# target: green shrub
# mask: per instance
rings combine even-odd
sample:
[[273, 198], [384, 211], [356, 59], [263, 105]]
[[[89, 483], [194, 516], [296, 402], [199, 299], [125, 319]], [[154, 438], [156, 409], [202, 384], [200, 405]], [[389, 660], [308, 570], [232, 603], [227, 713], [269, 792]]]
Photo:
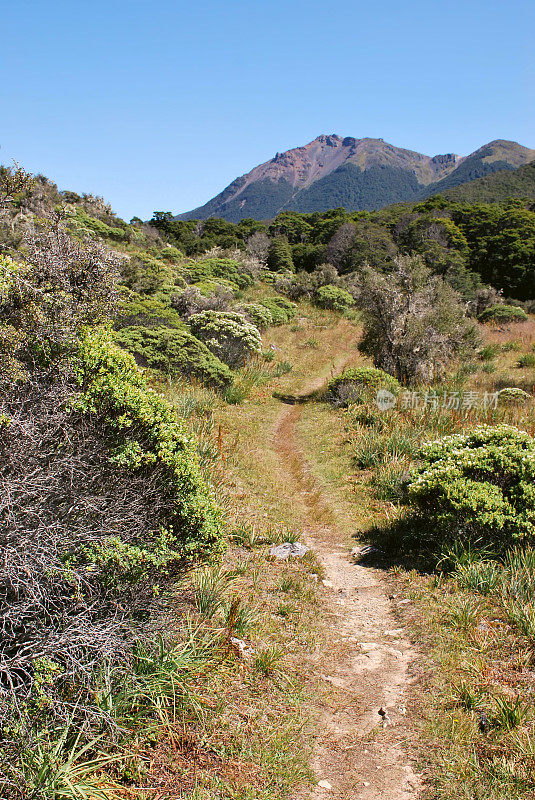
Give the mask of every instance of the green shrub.
[[280, 296], [262, 299], [259, 303], [270, 311], [274, 325], [283, 324], [287, 322], [295, 316], [297, 305], [286, 299]]
[[509, 405], [513, 406], [518, 405], [522, 405], [531, 400], [532, 396], [523, 390], [517, 387], [508, 387], [498, 391], [498, 403], [501, 405]]
[[126, 234], [123, 227], [112, 227], [98, 219], [88, 215], [83, 209], [77, 208], [75, 217], [70, 222], [71, 226], [76, 229], [80, 229], [85, 232], [93, 233], [102, 238], [117, 242], [121, 242], [125, 240]]
[[190, 262], [182, 266], [183, 270], [188, 282], [197, 284], [218, 279], [222, 279], [229, 285], [233, 285], [238, 289], [244, 289], [252, 285], [254, 281], [252, 276], [238, 261], [228, 258], [208, 258]]
[[242, 306], [243, 313], [256, 325], [256, 327], [260, 330], [264, 329], [273, 324], [273, 316], [270, 309], [260, 303], [249, 303]]
[[334, 403], [345, 405], [352, 403], [366, 403], [372, 400], [379, 389], [385, 389], [397, 396], [401, 390], [399, 382], [392, 376], [380, 369], [369, 367], [359, 367], [347, 369], [328, 384], [328, 396]]
[[424, 445], [418, 454], [422, 464], [412, 473], [408, 489], [408, 497], [425, 524], [425, 537], [443, 540], [478, 541], [485, 545], [505, 545], [517, 540], [531, 540], [535, 535], [535, 441], [530, 435], [511, 426], [502, 425], [497, 427], [481, 426], [467, 434], [458, 434]]
[[520, 307], [503, 304], [497, 304], [486, 309], [480, 314], [478, 318], [480, 322], [508, 323], [517, 322], [523, 322], [528, 320], [528, 316], [524, 310]]
[[147, 328], [152, 327], [170, 327], [184, 329], [184, 325], [179, 312], [158, 296], [145, 296], [123, 288], [116, 324], [117, 327], [127, 327], [135, 325], [139, 325]]
[[205, 555], [221, 547], [221, 526], [220, 515], [213, 498], [201, 475], [194, 441], [187, 433], [184, 424], [178, 421], [172, 407], [159, 395], [148, 387], [146, 379], [136, 365], [132, 356], [113, 345], [110, 332], [95, 329], [82, 335], [73, 367], [82, 392], [73, 404], [75, 410], [103, 417], [108, 430], [113, 460], [122, 467], [155, 475], [169, 497], [174, 497], [173, 511], [167, 519], [162, 519], [162, 527], [151, 550], [149, 542], [133, 545], [111, 539], [94, 548], [87, 556], [101, 567], [107, 562], [115, 573], [121, 564], [123, 571], [147, 570], [151, 564], [162, 569], [182, 555], [192, 556]]
[[190, 317], [189, 323], [195, 336], [205, 343], [210, 351], [225, 363], [232, 367], [241, 367], [253, 353], [260, 353], [262, 344], [260, 332], [253, 324], [247, 321], [243, 314], [232, 312], [205, 311]]
[[535, 353], [527, 353], [522, 355], [518, 358], [517, 365], [520, 368], [526, 368], [526, 367], [530, 368], [535, 366]]
[[198, 339], [188, 331], [164, 327], [150, 328], [136, 326], [122, 329], [116, 336], [117, 343], [136, 357], [137, 362], [141, 365], [160, 370], [171, 375], [180, 374], [198, 379], [203, 383], [219, 390], [224, 390], [230, 386], [233, 380], [232, 372], [227, 365], [223, 363]]
[[331, 285], [327, 285], [319, 288], [315, 295], [315, 301], [317, 305], [323, 308], [339, 312], [347, 311], [354, 303], [353, 297], [344, 289]]

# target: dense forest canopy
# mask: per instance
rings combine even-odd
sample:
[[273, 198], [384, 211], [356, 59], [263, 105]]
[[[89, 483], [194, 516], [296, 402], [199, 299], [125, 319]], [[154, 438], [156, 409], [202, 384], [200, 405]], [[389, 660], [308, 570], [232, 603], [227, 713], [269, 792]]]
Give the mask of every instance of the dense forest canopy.
[[462, 289], [475, 280], [491, 284], [506, 296], [522, 300], [532, 299], [535, 291], [535, 203], [516, 199], [495, 203], [478, 203], [459, 202], [439, 194], [421, 203], [390, 206], [379, 211], [349, 213], [343, 208], [307, 214], [285, 211], [263, 224], [251, 219], [245, 219], [236, 224], [217, 218], [183, 221], [173, 219], [170, 212], [155, 212], [150, 224], [187, 255], [195, 255], [216, 246], [246, 249], [249, 243], [261, 245], [263, 236], [270, 254], [268, 262], [273, 269], [290, 268], [311, 272], [323, 263], [332, 263], [342, 275], [353, 272], [365, 263], [386, 271], [397, 254], [419, 253], [437, 271], [457, 275], [457, 288]]

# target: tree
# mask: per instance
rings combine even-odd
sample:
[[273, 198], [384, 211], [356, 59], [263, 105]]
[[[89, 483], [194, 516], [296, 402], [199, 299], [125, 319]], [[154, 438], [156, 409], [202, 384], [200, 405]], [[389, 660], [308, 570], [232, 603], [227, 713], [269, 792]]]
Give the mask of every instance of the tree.
[[266, 233], [261, 231], [255, 231], [246, 241], [246, 248], [252, 257], [258, 260], [262, 265], [266, 265], [270, 246], [270, 240]]
[[427, 383], [442, 376], [452, 360], [473, 352], [480, 339], [476, 324], [466, 319], [460, 296], [438, 276], [433, 276], [419, 256], [400, 256], [396, 259], [394, 270], [386, 276], [367, 267], [363, 270], [361, 291], [359, 301], [365, 320], [361, 351], [371, 356], [376, 366], [395, 376], [399, 380], [406, 383], [417, 382]]
[[295, 244], [308, 241], [312, 228], [303, 215], [297, 212], [292, 212], [286, 211], [278, 214], [269, 228], [269, 232], [273, 237], [285, 236], [290, 244]]
[[397, 253], [397, 248], [388, 230], [384, 227], [367, 219], [361, 219], [356, 222], [354, 235], [351, 243], [342, 257], [339, 270], [342, 274], [351, 272], [366, 264], [377, 269], [386, 270], [392, 266]]
[[294, 271], [294, 265], [291, 250], [288, 241], [285, 237], [275, 237], [272, 241], [269, 247], [267, 259], [267, 266], [272, 271]]

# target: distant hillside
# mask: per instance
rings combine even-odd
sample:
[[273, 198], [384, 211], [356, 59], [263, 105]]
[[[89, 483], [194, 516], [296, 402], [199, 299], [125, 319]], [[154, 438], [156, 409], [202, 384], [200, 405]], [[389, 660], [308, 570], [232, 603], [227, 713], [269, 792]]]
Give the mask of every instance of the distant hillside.
[[417, 152], [395, 147], [381, 139], [341, 137], [334, 134], [320, 136], [305, 146], [276, 154], [274, 158], [236, 179], [218, 195], [201, 207], [177, 216], [180, 220], [205, 219], [214, 216], [234, 222], [247, 218], [270, 219], [283, 210], [306, 212], [321, 211], [343, 206], [349, 211], [379, 209], [390, 204], [421, 199], [502, 170], [513, 170], [535, 159], [535, 151], [509, 141], [497, 140], [485, 145], [465, 158], [452, 153], [430, 157]]
[[506, 169], [445, 191], [444, 195], [450, 199], [462, 202], [499, 202], [512, 198], [524, 200], [535, 200], [535, 160], [514, 170]]

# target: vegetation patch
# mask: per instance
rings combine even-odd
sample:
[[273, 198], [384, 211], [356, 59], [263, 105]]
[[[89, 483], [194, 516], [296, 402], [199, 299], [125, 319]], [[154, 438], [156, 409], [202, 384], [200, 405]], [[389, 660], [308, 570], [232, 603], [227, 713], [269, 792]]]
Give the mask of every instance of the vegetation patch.
[[168, 375], [175, 376], [179, 374], [196, 379], [206, 385], [223, 391], [230, 386], [233, 380], [233, 374], [229, 367], [218, 359], [202, 342], [186, 330], [163, 327], [151, 328], [140, 326], [121, 328], [116, 335], [116, 341], [125, 349], [132, 353], [140, 365], [159, 370]]
[[503, 547], [518, 541], [531, 541], [535, 534], [535, 441], [530, 435], [511, 426], [481, 426], [468, 433], [455, 435], [424, 445], [418, 454], [421, 464], [411, 477], [408, 488], [408, 498], [426, 523], [425, 538], [433, 537], [443, 541], [476, 541], [495, 547]]
[[194, 315], [188, 320], [193, 332], [197, 338], [204, 342], [207, 348], [220, 360], [231, 367], [236, 368], [245, 365], [252, 354], [261, 352], [262, 346], [261, 334], [256, 326], [246, 320], [243, 314], [235, 312], [226, 312], [206, 311]]
[[503, 304], [498, 304], [486, 309], [480, 314], [478, 318], [480, 322], [502, 324], [516, 322], [524, 322], [528, 320], [528, 316], [524, 310], [520, 307]]
[[385, 389], [397, 396], [401, 390], [399, 382], [391, 375], [380, 369], [369, 367], [358, 367], [344, 370], [341, 374], [329, 382], [327, 389], [329, 397], [338, 405], [360, 404], [372, 401], [379, 389]]

